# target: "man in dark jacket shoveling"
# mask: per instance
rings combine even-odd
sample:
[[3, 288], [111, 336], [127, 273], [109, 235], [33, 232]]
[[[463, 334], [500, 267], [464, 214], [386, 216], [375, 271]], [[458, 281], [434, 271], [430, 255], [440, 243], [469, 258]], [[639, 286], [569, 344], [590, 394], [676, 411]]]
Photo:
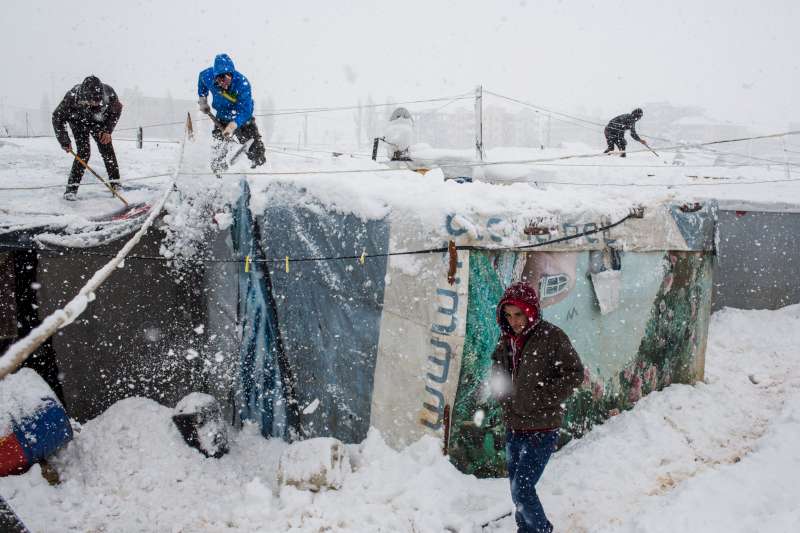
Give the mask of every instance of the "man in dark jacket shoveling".
[[635, 123], [643, 117], [643, 111], [641, 108], [636, 108], [630, 113], [617, 116], [610, 120], [605, 128], [604, 132], [607, 143], [607, 148], [603, 153], [609, 153], [613, 151], [615, 146], [620, 150], [620, 157], [626, 157], [626, 149], [627, 143], [625, 139], [625, 131], [630, 129], [631, 138], [648, 147], [647, 142], [638, 135], [635, 128]]
[[[113, 87], [102, 83], [96, 76], [88, 76], [82, 82], [71, 89], [53, 112], [52, 121], [56, 138], [64, 151], [70, 153], [72, 148], [66, 125], [70, 125], [75, 141], [78, 157], [88, 163], [90, 156], [90, 135], [95, 141], [105, 164], [111, 188], [117, 188], [120, 179], [119, 168], [112, 142], [112, 133], [121, 115], [122, 105]], [[84, 166], [77, 159], [73, 162], [64, 198], [68, 200], [75, 200], [78, 188], [85, 170]]]
[[[214, 65], [201, 71], [198, 78], [198, 106], [203, 113], [209, 114], [212, 106], [217, 111], [215, 125], [212, 135], [216, 143], [213, 147], [214, 153], [211, 165], [213, 172], [220, 172], [226, 170], [226, 158], [229, 140], [233, 135], [243, 145], [252, 138], [253, 141], [246, 153], [253, 169], [266, 162], [265, 148], [253, 115], [254, 108], [251, 85], [246, 77], [235, 69], [233, 61], [226, 53], [215, 56]], [[209, 93], [213, 98], [210, 106], [208, 102]]]
[[508, 287], [497, 307], [497, 321], [501, 330], [501, 337], [492, 356], [492, 391], [502, 408], [506, 431], [506, 453], [512, 498], [516, 508], [515, 517], [519, 533], [538, 532], [550, 533], [554, 528], [546, 517], [536, 492], [535, 486], [556, 446], [563, 415], [563, 403], [583, 381], [583, 366], [567, 335], [556, 326], [541, 319], [539, 301], [535, 290], [525, 282], [518, 282]]

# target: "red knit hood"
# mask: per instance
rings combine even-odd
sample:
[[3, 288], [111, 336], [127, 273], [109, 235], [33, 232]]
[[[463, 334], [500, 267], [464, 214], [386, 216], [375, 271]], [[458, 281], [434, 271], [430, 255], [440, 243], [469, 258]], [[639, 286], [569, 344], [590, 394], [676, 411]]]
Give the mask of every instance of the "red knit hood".
[[504, 336], [511, 337], [515, 336], [503, 313], [503, 305], [510, 304], [518, 307], [528, 316], [528, 327], [521, 333], [526, 336], [531, 330], [540, 320], [540, 308], [539, 299], [534, 288], [525, 282], [517, 282], [507, 288], [496, 309], [496, 318], [499, 325]]

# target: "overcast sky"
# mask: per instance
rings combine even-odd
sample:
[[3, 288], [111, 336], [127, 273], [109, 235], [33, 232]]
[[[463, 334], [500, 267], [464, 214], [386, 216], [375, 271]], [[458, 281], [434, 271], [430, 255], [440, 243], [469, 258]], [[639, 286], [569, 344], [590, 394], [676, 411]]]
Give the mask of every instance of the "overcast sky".
[[562, 111], [616, 114], [646, 102], [667, 101], [680, 105], [700, 105], [717, 119], [780, 129], [800, 120], [800, 0], [738, 1], [734, 0], [606, 1], [398, 1], [194, 1], [138, 0], [32, 1], [4, 3], [0, 24], [0, 46], [3, 51], [0, 97], [7, 106], [39, 107], [43, 94], [59, 96], [91, 72], [120, 91], [137, 85], [147, 95], [195, 99], [197, 71], [210, 65], [216, 53], [227, 52], [253, 85], [257, 102], [270, 95], [278, 108], [353, 104], [369, 94], [375, 101], [415, 99], [459, 94], [482, 84], [488, 89]]

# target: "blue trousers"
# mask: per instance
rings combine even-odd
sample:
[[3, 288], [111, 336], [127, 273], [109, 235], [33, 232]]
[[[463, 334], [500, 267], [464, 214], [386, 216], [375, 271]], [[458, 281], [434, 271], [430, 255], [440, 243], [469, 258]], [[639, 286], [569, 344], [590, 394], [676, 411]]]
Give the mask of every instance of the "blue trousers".
[[559, 430], [555, 430], [527, 433], [507, 431], [506, 452], [512, 499], [515, 505], [515, 517], [518, 528], [518, 533], [552, 533], [553, 527], [546, 517], [543, 508], [536, 492], [535, 486], [541, 476], [550, 457], [555, 450]]

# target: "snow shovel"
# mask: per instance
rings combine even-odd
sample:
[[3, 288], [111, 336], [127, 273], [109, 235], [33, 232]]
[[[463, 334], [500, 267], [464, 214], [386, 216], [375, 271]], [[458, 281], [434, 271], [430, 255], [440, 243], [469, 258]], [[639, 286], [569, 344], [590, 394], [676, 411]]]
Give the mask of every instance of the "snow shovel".
[[240, 156], [250, 148], [254, 142], [255, 139], [249, 139], [243, 143], [237, 150], [231, 158], [228, 164], [229, 167], [234, 164], [238, 160]]
[[658, 157], [660, 157], [660, 155], [647, 144], [645, 143], [640, 143], [642, 144], [655, 155]]
[[218, 118], [209, 111], [203, 111], [212, 121], [220, 130], [224, 130], [225, 126]]
[[111, 186], [109, 182], [104, 179], [95, 171], [80, 157], [70, 148], [69, 151], [78, 162], [88, 170], [110, 190], [114, 196], [115, 196], [125, 204], [127, 207], [129, 204], [116, 190], [115, 188]]
[[[247, 151], [252, 145], [255, 139], [250, 139], [240, 144], [241, 144], [241, 147], [237, 149], [237, 150], [226, 165], [229, 166], [235, 163], [241, 155], [243, 153]], [[218, 118], [209, 111], [204, 111], [205, 114], [210, 118], [217, 128], [221, 131], [225, 129], [226, 125], [221, 122]], [[217, 178], [222, 178], [218, 173]], [[224, 140], [226, 140], [230, 142], [230, 138]], [[238, 142], [238, 139], [235, 140]]]

